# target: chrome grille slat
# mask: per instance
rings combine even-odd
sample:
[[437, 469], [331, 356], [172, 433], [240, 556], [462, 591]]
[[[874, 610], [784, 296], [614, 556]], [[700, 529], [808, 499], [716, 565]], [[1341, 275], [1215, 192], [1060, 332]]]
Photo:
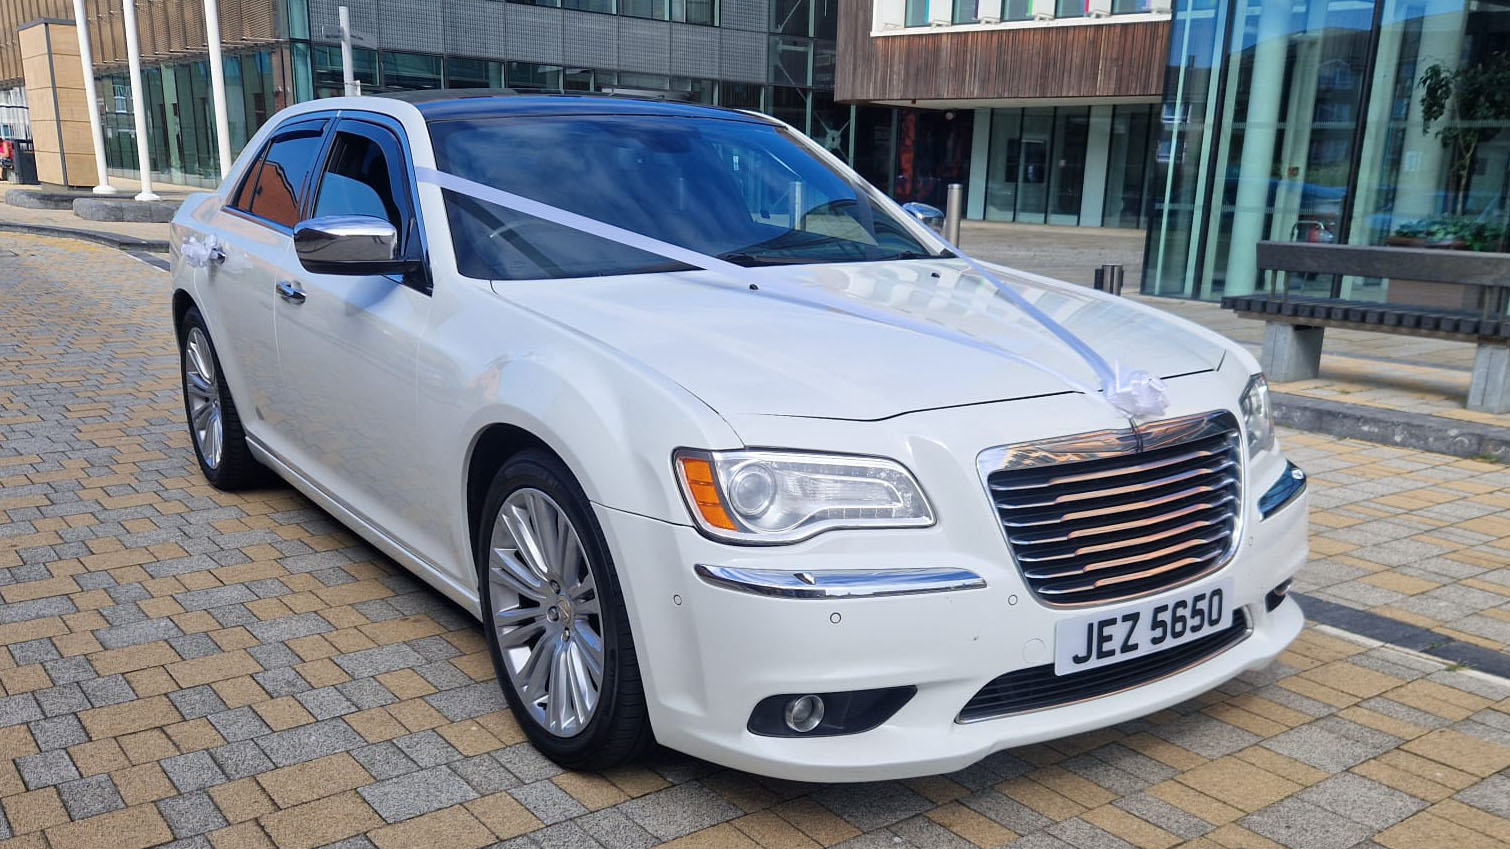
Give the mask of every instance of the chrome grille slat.
[[1149, 471], [1197, 459], [1205, 459], [1225, 453], [1224, 451], [1204, 449], [1184, 453], [1127, 467], [1113, 467], [1103, 470], [1072, 475], [1055, 476], [1041, 482], [1017, 483], [1003, 485], [999, 484], [990, 485], [993, 491], [1019, 491], [1060, 486]]
[[1036, 450], [1031, 444], [992, 452], [1017, 459], [1017, 465], [982, 471], [1014, 557], [1030, 589], [1044, 602], [1059, 605], [1095, 604], [1157, 592], [1212, 572], [1227, 561], [1238, 539], [1242, 461], [1238, 425], [1232, 414], [1220, 412], [1145, 425], [1136, 431], [1100, 432], [1084, 440], [1090, 449], [1080, 458], [1059, 448]]

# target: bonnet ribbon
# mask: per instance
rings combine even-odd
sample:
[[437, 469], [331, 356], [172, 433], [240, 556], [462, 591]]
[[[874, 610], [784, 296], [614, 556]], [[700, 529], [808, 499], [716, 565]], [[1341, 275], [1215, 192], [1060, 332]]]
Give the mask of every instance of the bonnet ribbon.
[[754, 273], [743, 266], [442, 171], [419, 166], [414, 170], [418, 181], [714, 273], [780, 300], [807, 306], [820, 305], [844, 313], [896, 325], [972, 347], [1033, 367], [1050, 375], [1089, 397], [1099, 397], [1120, 413], [1129, 417], [1161, 415], [1168, 406], [1164, 382], [1142, 369], [1124, 373], [1108, 364], [1097, 352], [970, 257], [948, 245], [978, 276], [991, 283], [1012, 305], [1045, 328], [1089, 365], [1101, 383], [1100, 392], [1043, 364], [968, 334], [837, 296], [817, 285], [793, 286], [780, 277]]

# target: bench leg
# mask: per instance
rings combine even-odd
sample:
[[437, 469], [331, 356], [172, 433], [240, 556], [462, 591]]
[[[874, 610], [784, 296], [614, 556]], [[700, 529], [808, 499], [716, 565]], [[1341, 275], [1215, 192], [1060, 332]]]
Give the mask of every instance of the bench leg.
[[1467, 409], [1491, 413], [1510, 413], [1510, 346], [1486, 344], [1478, 345], [1472, 376]]
[[1300, 326], [1282, 322], [1267, 322], [1260, 361], [1264, 372], [1270, 381], [1278, 383], [1318, 378], [1324, 331], [1323, 327]]

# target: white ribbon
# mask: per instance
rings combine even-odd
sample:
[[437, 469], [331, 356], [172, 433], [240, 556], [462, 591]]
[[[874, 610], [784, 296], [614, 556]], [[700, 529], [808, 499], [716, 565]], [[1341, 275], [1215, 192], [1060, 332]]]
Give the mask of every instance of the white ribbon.
[[[1097, 397], [1097, 390], [1031, 359], [956, 330], [918, 320], [835, 295], [816, 285], [794, 286], [785, 278], [755, 273], [743, 266], [449, 173], [419, 166], [415, 171], [419, 181], [681, 263], [712, 272], [771, 297], [805, 306], [821, 306], [961, 343], [1041, 370], [1088, 396]], [[1162, 380], [1141, 369], [1124, 373], [1112, 367], [1097, 352], [962, 251], [948, 245], [973, 271], [996, 288], [1010, 303], [1045, 328], [1091, 367], [1101, 384], [1099, 397], [1119, 412], [1130, 417], [1161, 415], [1167, 407], [1167, 394]]]
[[180, 253], [185, 263], [194, 268], [203, 268], [208, 266], [212, 260], [221, 258], [224, 254], [222, 245], [214, 235], [208, 235], [202, 238], [189, 237], [184, 240], [180, 248]]

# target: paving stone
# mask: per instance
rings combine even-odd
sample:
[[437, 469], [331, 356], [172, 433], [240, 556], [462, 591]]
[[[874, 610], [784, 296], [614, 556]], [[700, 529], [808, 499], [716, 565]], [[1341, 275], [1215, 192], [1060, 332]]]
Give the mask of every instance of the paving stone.
[[182, 636], [183, 632], [172, 619], [142, 619], [134, 622], [100, 630], [95, 633], [95, 637], [105, 649], [114, 649], [137, 645]]
[[1239, 822], [1244, 828], [1296, 849], [1347, 849], [1374, 833], [1371, 828], [1300, 799], [1290, 798], [1243, 818]]
[[74, 820], [79, 820], [126, 807], [109, 775], [97, 775], [68, 782], [58, 785], [58, 792], [70, 818]]
[[341, 719], [331, 719], [297, 727], [264, 736], [257, 741], [274, 764], [281, 767], [365, 746], [367, 742]]
[[480, 754], [451, 764], [451, 769], [464, 779], [478, 793], [486, 795], [508, 789], [520, 785], [518, 779], [489, 754]]
[[[633, 799], [618, 806], [624, 814], [660, 840], [670, 840], [742, 815], [742, 811], [699, 784], [694, 782], [668, 788]], [[541, 811], [556, 817], [576, 815], [565, 813], [572, 807], [558, 801], [547, 792], [530, 789], [556, 785], [541, 782], [508, 791], [545, 822], [551, 822]]]
[[525, 784], [556, 776], [562, 773], [561, 768], [546, 758], [528, 744], [520, 744], [492, 753], [495, 758]]
[[582, 816], [572, 821], [606, 849], [649, 849], [661, 842], [615, 808], [611, 808]]
[[1077, 817], [1072, 817], [1049, 827], [1046, 831], [1051, 835], [1061, 839], [1078, 849], [1133, 849], [1132, 845]]
[[459, 721], [472, 718], [496, 711], [508, 710], [506, 699], [496, 681], [486, 681], [436, 693], [426, 697], [426, 701], [450, 721]]
[[15, 759], [15, 765], [28, 789], [34, 790], [59, 784], [68, 781], [80, 778], [80, 774], [66, 751], [59, 750], [41, 752]]
[[262, 643], [276, 643], [317, 634], [327, 633], [335, 629], [327, 620], [315, 613], [305, 613], [292, 616], [268, 620], [248, 625], [248, 630]]
[[[35, 699], [43, 714], [49, 717], [70, 714], [89, 709], [92, 705], [81, 687], [76, 682], [67, 685], [36, 691]], [[5, 719], [0, 719], [0, 725], [6, 725]], [[0, 704], [0, 712], [3, 712], [3, 704]]]
[[[417, 771], [420, 767], [391, 742], [382, 742], [352, 750], [351, 755], [376, 779], [381, 780]], [[458, 774], [465, 778], [465, 774], [458, 770]], [[503, 768], [494, 761], [496, 767]], [[512, 783], [518, 783], [516, 778]]]
[[38, 747], [44, 750], [64, 748], [86, 742], [90, 739], [77, 717], [72, 714], [62, 714], [30, 723], [29, 727]]
[[358, 709], [364, 710], [392, 704], [398, 700], [390, 691], [374, 678], [363, 678], [336, 685], [336, 689]]
[[398, 669], [419, 666], [425, 663], [425, 658], [403, 643], [388, 646], [381, 646], [337, 656], [334, 660], [345, 672], [355, 678], [371, 677]]
[[232, 742], [247, 740], [268, 734], [272, 731], [252, 707], [240, 707], [211, 714], [207, 717], [211, 723], [226, 740]]
[[256, 743], [250, 739], [226, 744], [209, 750], [213, 759], [227, 777], [232, 780], [252, 776], [273, 769], [273, 764]]
[[110, 675], [81, 682], [80, 686], [89, 701], [97, 708], [133, 701], [137, 695], [122, 675]]
[[548, 826], [529, 835], [541, 849], [602, 849], [602, 845], [594, 839], [574, 821], [567, 821]]
[[334, 687], [324, 687], [316, 689], [308, 690], [295, 695], [296, 699], [318, 720], [328, 719], [357, 711], [357, 707]]
[[206, 634], [201, 633], [175, 637], [167, 641], [179, 655], [186, 660], [207, 657], [221, 653], [221, 649], [215, 641]]
[[460, 760], [463, 756], [438, 734], [433, 731], [425, 731], [394, 739], [393, 743], [411, 759], [421, 767], [429, 767]]
[[225, 827], [228, 823], [208, 794], [199, 791], [158, 801], [156, 806], [172, 830], [175, 837], [184, 838], [207, 833], [213, 830]]
[[382, 781], [359, 788], [357, 792], [389, 823], [395, 823], [477, 798], [478, 794], [457, 775], [443, 765]]
[[1355, 740], [1314, 725], [1306, 725], [1295, 728], [1263, 741], [1264, 747], [1330, 773], [1340, 772], [1387, 751], [1388, 747], [1382, 749], [1377, 745]]
[[163, 759], [160, 765], [174, 785], [182, 792], [186, 793], [211, 787], [226, 782], [227, 777], [209, 753], [204, 751], [200, 751]]
[[169, 698], [185, 719], [193, 719], [226, 710], [226, 706], [215, 691], [207, 685], [180, 690], [169, 694]]
[[1407, 794], [1353, 773], [1340, 773], [1302, 791], [1296, 798], [1343, 816], [1379, 831], [1383, 830], [1425, 807], [1427, 803]]
[[0, 698], [0, 728], [34, 721], [42, 718], [43, 714], [35, 697], [29, 693]]

